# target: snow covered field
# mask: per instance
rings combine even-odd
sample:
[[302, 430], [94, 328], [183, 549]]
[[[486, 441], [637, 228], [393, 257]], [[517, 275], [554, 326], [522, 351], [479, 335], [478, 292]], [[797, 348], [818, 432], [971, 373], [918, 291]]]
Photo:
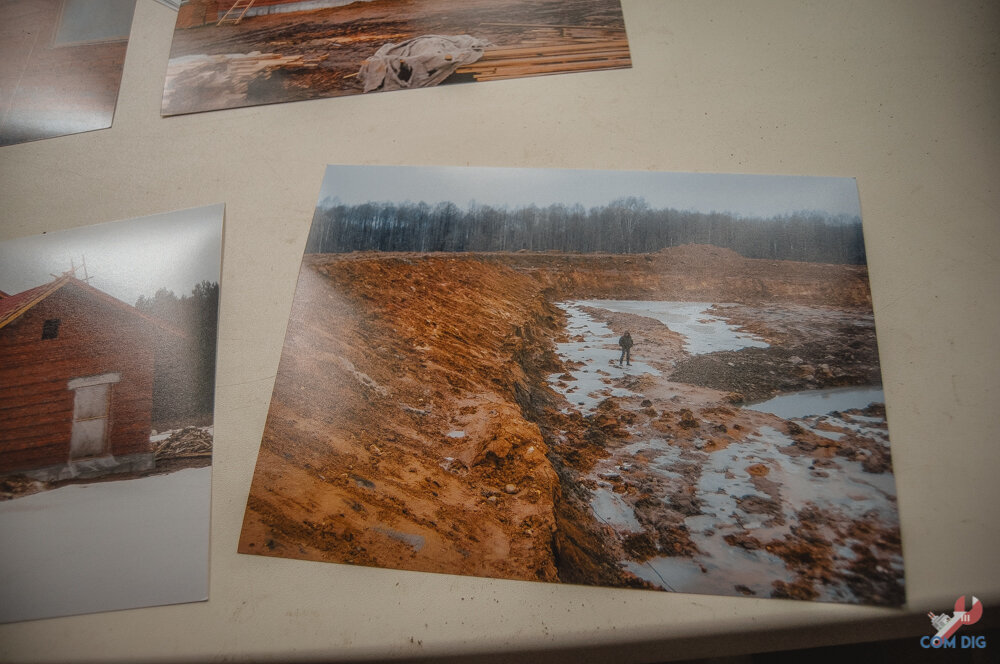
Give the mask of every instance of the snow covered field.
[[209, 536], [211, 481], [210, 466], [131, 480], [72, 485], [0, 503], [0, 621], [7, 622], [111, 610], [206, 600], [208, 595]]

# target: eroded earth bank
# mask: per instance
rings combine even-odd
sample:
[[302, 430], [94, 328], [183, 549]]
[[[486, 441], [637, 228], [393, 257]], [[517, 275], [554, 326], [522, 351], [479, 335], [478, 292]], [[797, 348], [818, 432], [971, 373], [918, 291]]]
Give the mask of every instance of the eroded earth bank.
[[[646, 255], [542, 254], [386, 254], [308, 255], [303, 264], [244, 523], [240, 552], [446, 573], [697, 592], [897, 605], [903, 601], [903, 578], [894, 485], [866, 271], [863, 267], [751, 260], [712, 246], [685, 246]], [[631, 365], [620, 366], [617, 339], [627, 329], [636, 341]]]

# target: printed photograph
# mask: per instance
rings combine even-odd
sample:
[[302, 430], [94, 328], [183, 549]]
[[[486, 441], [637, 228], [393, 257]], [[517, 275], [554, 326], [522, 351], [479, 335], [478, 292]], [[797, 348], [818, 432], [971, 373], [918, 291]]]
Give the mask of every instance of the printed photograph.
[[0, 623], [208, 599], [208, 556], [216, 344], [223, 215], [222, 204], [61, 231], [0, 242], [0, 528], [4, 542], [0, 555]]
[[180, 5], [166, 76], [161, 112], [165, 116], [211, 110], [459, 83], [631, 67], [631, 62], [620, 0], [347, 0], [190, 0]]
[[245, 516], [239, 552], [428, 572], [679, 592], [899, 606], [905, 599], [898, 512], [857, 188], [854, 179], [613, 171], [328, 166], [311, 225]]
[[135, 0], [0, 0], [0, 146], [8, 145], [112, 127], [134, 10]]

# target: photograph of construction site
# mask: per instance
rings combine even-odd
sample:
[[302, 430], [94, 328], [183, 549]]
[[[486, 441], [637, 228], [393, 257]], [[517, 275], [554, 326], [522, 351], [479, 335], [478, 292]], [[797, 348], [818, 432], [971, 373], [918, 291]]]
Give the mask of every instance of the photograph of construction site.
[[457, 83], [631, 67], [631, 62], [620, 0], [339, 0], [188, 0], [179, 9], [166, 76], [161, 113], [167, 115]]
[[853, 179], [557, 170], [329, 166], [308, 237], [239, 544], [243, 553], [431, 572], [672, 591], [898, 606], [905, 600], [894, 480], [856, 184]]
[[219, 205], [48, 233], [0, 242], [0, 530], [5, 536], [0, 555], [0, 623], [207, 599], [208, 555], [216, 347], [223, 207]]

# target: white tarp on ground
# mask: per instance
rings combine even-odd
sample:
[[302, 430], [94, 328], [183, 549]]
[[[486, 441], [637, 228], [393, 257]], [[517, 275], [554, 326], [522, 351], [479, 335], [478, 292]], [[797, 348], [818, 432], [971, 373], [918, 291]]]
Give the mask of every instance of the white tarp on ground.
[[211, 467], [203, 467], [143, 478], [66, 486], [0, 503], [0, 622], [205, 600], [208, 592]]
[[397, 43], [386, 43], [362, 65], [359, 76], [364, 86], [364, 92], [426, 87], [437, 85], [450, 75], [460, 66], [475, 62], [480, 59], [488, 42], [468, 35], [449, 36], [427, 35]]

